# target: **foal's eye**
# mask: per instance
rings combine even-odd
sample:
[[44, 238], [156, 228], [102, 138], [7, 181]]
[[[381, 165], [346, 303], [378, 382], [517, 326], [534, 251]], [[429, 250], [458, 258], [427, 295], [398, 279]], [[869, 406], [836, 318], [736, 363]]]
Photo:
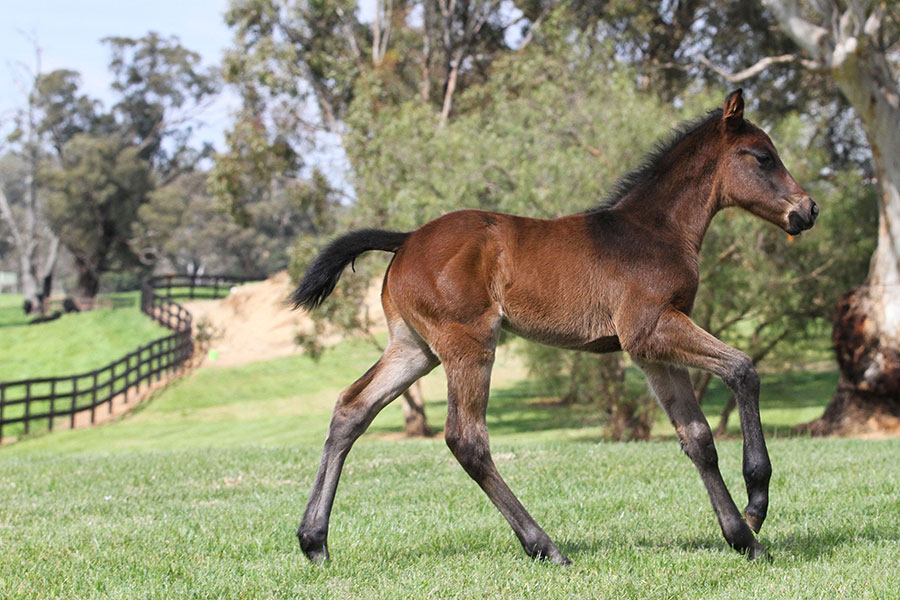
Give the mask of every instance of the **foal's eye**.
[[758, 163], [760, 168], [765, 169], [771, 168], [774, 164], [774, 157], [769, 153], [767, 152], [763, 154], [755, 155], [755, 157]]

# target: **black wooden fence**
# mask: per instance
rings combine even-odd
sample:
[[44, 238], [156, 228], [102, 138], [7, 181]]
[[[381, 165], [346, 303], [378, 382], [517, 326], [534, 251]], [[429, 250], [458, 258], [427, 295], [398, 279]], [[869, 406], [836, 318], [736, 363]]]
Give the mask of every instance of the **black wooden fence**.
[[0, 383], [0, 441], [5, 427], [20, 424], [16, 429], [27, 434], [42, 424], [51, 432], [60, 420], [74, 426], [77, 413], [90, 411], [90, 422], [94, 424], [98, 410], [105, 406], [112, 413], [113, 399], [122, 394], [126, 404], [132, 394], [162, 378], [163, 374], [173, 372], [182, 367], [193, 354], [192, 317], [188, 311], [175, 302], [175, 298], [210, 299], [222, 297], [235, 285], [249, 281], [244, 278], [225, 276], [168, 276], [151, 277], [143, 282], [141, 290], [141, 311], [173, 332], [138, 348], [120, 359], [92, 372], [69, 376], [42, 378]]

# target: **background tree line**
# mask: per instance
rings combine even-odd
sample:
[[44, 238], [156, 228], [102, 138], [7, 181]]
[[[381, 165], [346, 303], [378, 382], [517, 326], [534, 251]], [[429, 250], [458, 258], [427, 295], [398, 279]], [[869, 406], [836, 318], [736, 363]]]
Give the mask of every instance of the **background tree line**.
[[[7, 244], [30, 259], [36, 282], [54, 257], [55, 240], [72, 255], [80, 294], [95, 294], [104, 272], [138, 273], [163, 266], [190, 272], [229, 267], [259, 275], [291, 264], [295, 276], [327, 238], [350, 227], [371, 226], [409, 230], [449, 210], [474, 207], [549, 218], [601, 204], [606, 190], [676, 123], [718, 105], [723, 89], [740, 83], [748, 89], [748, 115], [772, 134], [789, 168], [824, 209], [816, 230], [794, 240], [730, 210], [715, 220], [703, 248], [700, 290], [694, 316], [702, 326], [761, 361], [783, 362], [810, 332], [833, 326], [842, 379], [833, 404], [812, 430], [827, 433], [846, 420], [900, 413], [900, 250], [900, 114], [897, 72], [899, 9], [896, 2], [655, 2], [524, 0], [375, 0], [374, 18], [363, 23], [356, 1], [234, 0], [224, 16], [235, 37], [218, 71], [206, 70], [180, 42], [151, 34], [138, 40], [109, 38], [118, 101], [109, 111], [78, 91], [77, 73], [57, 72], [37, 76], [3, 161], [6, 197]], [[629, 384], [621, 355], [595, 357], [530, 346], [523, 350], [534, 375], [567, 402], [592, 402], [607, 417], [611, 437], [636, 439], [648, 435], [654, 407], [640, 388]], [[240, 94], [241, 104], [218, 154], [192, 140], [192, 117], [221, 84]], [[323, 316], [348, 331], [370, 331], [358, 307], [369, 280], [386, 265], [367, 258], [355, 276], [346, 277], [334, 308]], [[327, 181], [315, 164], [345, 156], [350, 168], [341, 182]], [[709, 379], [698, 373], [695, 384], [701, 398]]]

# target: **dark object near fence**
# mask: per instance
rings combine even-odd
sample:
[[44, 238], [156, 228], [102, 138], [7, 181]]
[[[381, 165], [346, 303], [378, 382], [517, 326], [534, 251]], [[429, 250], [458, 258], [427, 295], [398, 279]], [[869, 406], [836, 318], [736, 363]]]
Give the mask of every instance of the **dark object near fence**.
[[67, 296], [63, 301], [63, 309], [65, 313], [81, 312], [73, 298]]
[[142, 385], [160, 380], [163, 374], [180, 369], [193, 354], [192, 318], [189, 312], [173, 300], [177, 298], [217, 298], [227, 294], [231, 287], [250, 280], [238, 277], [222, 276], [179, 276], [170, 275], [150, 278], [143, 282], [141, 290], [141, 309], [147, 316], [174, 332], [138, 348], [122, 358], [94, 371], [76, 375], [33, 379], [0, 383], [0, 441], [6, 426], [23, 423], [25, 434], [31, 433], [35, 422], [45, 422], [47, 430], [52, 431], [57, 419], [68, 419], [70, 427], [75, 425], [75, 414], [90, 410], [90, 423], [95, 423], [97, 410], [106, 405], [108, 412], [112, 412], [113, 399], [123, 394], [127, 404], [130, 391], [140, 391]]
[[44, 323], [56, 320], [60, 318], [62, 314], [60, 311], [56, 311], [48, 315], [41, 315], [32, 319], [27, 324], [32, 325]]

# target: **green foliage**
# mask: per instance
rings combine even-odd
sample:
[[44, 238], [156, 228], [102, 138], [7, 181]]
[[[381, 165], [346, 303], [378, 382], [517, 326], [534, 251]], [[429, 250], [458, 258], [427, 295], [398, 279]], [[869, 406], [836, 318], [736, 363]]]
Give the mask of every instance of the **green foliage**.
[[51, 170], [47, 175], [51, 192], [47, 201], [47, 210], [54, 229], [62, 242], [72, 252], [79, 267], [79, 290], [85, 296], [93, 297], [99, 290], [99, 278], [102, 273], [123, 265], [131, 256], [130, 248], [131, 228], [139, 207], [154, 184], [148, 163], [141, 159], [137, 148], [123, 145], [122, 140], [116, 137], [97, 137], [86, 134], [78, 134], [66, 144], [66, 150], [59, 168]]
[[55, 233], [74, 257], [78, 276], [77, 295], [91, 297], [98, 292], [102, 273], [125, 269], [140, 272], [142, 255], [132, 248], [133, 227], [140, 208], [154, 188], [170, 183], [195, 167], [205, 152], [191, 147], [191, 113], [218, 89], [216, 72], [200, 68], [199, 55], [182, 47], [176, 38], [163, 38], [151, 32], [142, 38], [107, 37], [112, 54], [110, 65], [116, 102], [108, 113], [100, 103], [79, 92], [79, 74], [68, 69], [37, 75], [32, 96], [31, 126], [36, 134], [22, 152], [42, 162], [40, 186], [48, 194], [47, 212]]
[[165, 38], [152, 31], [140, 38], [108, 37], [103, 40], [109, 45], [111, 53], [109, 67], [114, 77], [112, 88], [118, 97], [111, 114], [116, 120], [117, 130], [129, 143], [140, 149], [142, 157], [148, 160], [155, 171], [166, 177], [172, 177], [187, 169], [191, 169], [201, 155], [187, 144], [192, 132], [189, 124], [176, 129], [171, 126], [176, 121], [189, 120], [185, 115], [200, 105], [218, 91], [219, 79], [214, 68], [202, 69], [199, 54], [183, 47], [176, 36]]
[[327, 185], [324, 189], [314, 186], [323, 179], [317, 176], [310, 183], [276, 191], [255, 202], [245, 205], [247, 225], [238, 224], [210, 192], [206, 173], [197, 172], [184, 175], [168, 185], [154, 189], [139, 210], [139, 218], [134, 230], [133, 245], [139, 249], [145, 260], [170, 271], [193, 273], [201, 272], [228, 273], [258, 278], [287, 267], [291, 246], [298, 236], [309, 230], [311, 222], [318, 220], [323, 196], [331, 192]]
[[647, 148], [632, 140], [653, 140], [663, 134], [680, 116], [661, 106], [653, 97], [635, 91], [627, 72], [606, 71], [602, 56], [580, 55], [574, 48], [557, 57], [536, 52], [497, 65], [498, 75], [484, 86], [471, 89], [459, 99], [461, 115], [443, 128], [437, 128], [434, 112], [416, 102], [380, 107], [376, 113], [369, 112], [381, 92], [377, 81], [370, 82], [350, 111], [346, 150], [356, 173], [360, 219], [408, 230], [448, 211], [463, 208], [480, 208], [548, 218], [587, 209], [600, 203], [604, 193], [623, 171], [622, 165], [636, 165]]
[[290, 181], [298, 178], [301, 166], [300, 157], [280, 136], [269, 141], [267, 130], [258, 122], [238, 120], [231, 131], [226, 134], [227, 152], [216, 155], [215, 164], [209, 175], [210, 189], [238, 224], [248, 226], [253, 223], [249, 207], [256, 203], [267, 201], [277, 194], [284, 194]]

